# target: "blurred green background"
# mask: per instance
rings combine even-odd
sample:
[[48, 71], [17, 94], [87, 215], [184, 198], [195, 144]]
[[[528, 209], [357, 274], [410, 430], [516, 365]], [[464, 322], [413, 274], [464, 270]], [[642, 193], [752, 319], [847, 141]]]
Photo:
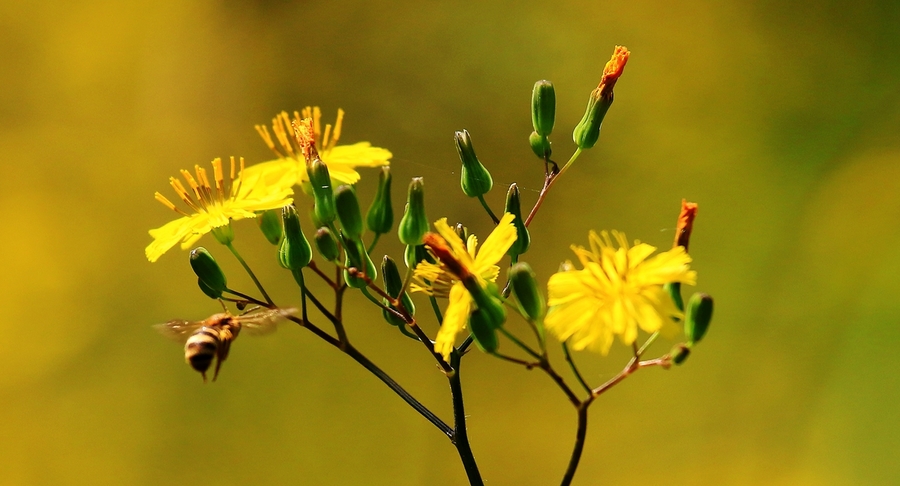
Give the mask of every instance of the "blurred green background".
[[[181, 348], [157, 335], [149, 325], [177, 317], [202, 319], [220, 308], [198, 291], [184, 251], [173, 250], [153, 265], [146, 261], [147, 230], [174, 217], [152, 198], [179, 169], [235, 154], [257, 163], [271, 157], [251, 127], [280, 111], [320, 104], [329, 120], [339, 106], [347, 111], [343, 141], [369, 140], [394, 152], [395, 201], [401, 200], [408, 177], [426, 176], [429, 217], [461, 220], [482, 236], [489, 227], [477, 204], [461, 195], [452, 132], [466, 127], [497, 185], [487, 199], [499, 208], [506, 184], [518, 181], [529, 208], [541, 187], [541, 166], [528, 149], [530, 89], [536, 79], [552, 79], [558, 92], [555, 156], [564, 160], [571, 150], [570, 132], [616, 43], [633, 50], [597, 147], [585, 154], [558, 185], [532, 226], [534, 242], [527, 256], [543, 281], [570, 255], [569, 243], [585, 244], [589, 229], [616, 229], [659, 247], [670, 246], [681, 197], [701, 204], [691, 246], [701, 290], [715, 295], [717, 307], [712, 331], [685, 366], [667, 372], [651, 368], [632, 377], [593, 405], [588, 442], [575, 484], [794, 485], [896, 484], [900, 479], [900, 388], [893, 355], [900, 335], [900, 162], [900, 4], [892, 0], [863, 2], [486, 2], [480, 5], [382, 2], [123, 2], [86, 0], [79, 2], [3, 2], [0, 8], [0, 179], [2, 294], [7, 309], [0, 328], [0, 485], [148, 484], [464, 484], [465, 476], [450, 442], [363, 369], [301, 329], [286, 325], [272, 337], [239, 340], [217, 383], [205, 385], [184, 363]], [[567, 463], [574, 434], [575, 412], [546, 376], [474, 353], [463, 369], [471, 441], [485, 479], [492, 485], [557, 484]], [[377, 317], [358, 295], [351, 296], [347, 318], [354, 343], [435, 411], [450, 420], [449, 389], [428, 355]], [[239, 247], [280, 302], [296, 302], [296, 292], [251, 221], [236, 225]], [[607, 358], [581, 352], [576, 358], [595, 385], [619, 370], [628, 354], [620, 346]], [[200, 241], [220, 257], [236, 287], [252, 289], [238, 267], [209, 236]], [[373, 194], [373, 170], [359, 184], [363, 201]], [[662, 342], [652, 352], [662, 354], [672, 342]], [[381, 248], [400, 256], [396, 242]]]

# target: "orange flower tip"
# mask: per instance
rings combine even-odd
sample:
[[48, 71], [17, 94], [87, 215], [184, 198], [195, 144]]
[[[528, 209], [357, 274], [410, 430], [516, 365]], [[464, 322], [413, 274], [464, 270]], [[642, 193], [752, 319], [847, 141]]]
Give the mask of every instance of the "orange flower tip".
[[427, 246], [435, 257], [439, 259], [441, 264], [451, 273], [461, 280], [464, 280], [470, 273], [465, 267], [454, 255], [451, 249], [443, 237], [435, 233], [428, 232], [423, 237], [423, 244]]
[[610, 60], [606, 64], [604, 68], [599, 87], [604, 96], [610, 96], [618, 78], [622, 75], [625, 66], [630, 56], [630, 52], [625, 46], [616, 46], [613, 54]]
[[692, 231], [693, 222], [696, 216], [698, 209], [698, 204], [687, 201], [683, 198], [682, 203], [681, 211], [678, 217], [674, 247], [682, 246], [687, 252], [689, 244], [689, 241]]

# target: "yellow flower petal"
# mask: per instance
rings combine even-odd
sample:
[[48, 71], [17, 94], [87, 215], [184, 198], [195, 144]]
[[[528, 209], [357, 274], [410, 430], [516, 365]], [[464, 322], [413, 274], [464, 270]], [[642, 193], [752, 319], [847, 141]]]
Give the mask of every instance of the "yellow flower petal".
[[517, 238], [517, 232], [513, 222], [515, 216], [510, 213], [505, 213], [501, 218], [498, 224], [483, 244], [475, 259], [475, 265], [476, 269], [480, 269], [494, 265], [501, 260]]
[[457, 283], [451, 288], [449, 296], [449, 302], [439, 331], [436, 337], [434, 347], [435, 352], [439, 353], [443, 356], [444, 360], [449, 362], [449, 356], [454, 347], [457, 334], [466, 327], [466, 323], [471, 309], [472, 300], [470, 295], [461, 283]]

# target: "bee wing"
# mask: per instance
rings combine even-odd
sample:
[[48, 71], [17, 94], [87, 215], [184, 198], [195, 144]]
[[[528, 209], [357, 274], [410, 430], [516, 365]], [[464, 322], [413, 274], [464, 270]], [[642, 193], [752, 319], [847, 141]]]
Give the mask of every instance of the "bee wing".
[[284, 309], [263, 309], [251, 312], [237, 317], [243, 330], [249, 335], [263, 335], [273, 332], [276, 328], [277, 324], [284, 321], [287, 317], [294, 314], [297, 310], [296, 308], [286, 308]]
[[181, 342], [185, 342], [191, 334], [192, 334], [203, 325], [203, 321], [192, 321], [176, 319], [160, 324], [152, 326], [163, 335], [173, 340]]

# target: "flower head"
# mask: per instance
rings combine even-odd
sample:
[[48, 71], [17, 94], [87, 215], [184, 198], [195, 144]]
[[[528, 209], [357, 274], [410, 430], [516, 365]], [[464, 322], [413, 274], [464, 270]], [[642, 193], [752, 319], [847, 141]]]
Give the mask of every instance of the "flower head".
[[587, 348], [607, 354], [615, 335], [619, 335], [622, 341], [629, 345], [635, 342], [639, 328], [650, 333], [669, 327], [675, 328], [671, 318], [681, 318], [682, 314], [662, 286], [667, 283], [677, 282], [695, 285], [696, 273], [688, 268], [691, 258], [681, 246], [649, 258], [657, 248], [637, 241], [630, 248], [624, 234], [613, 231], [612, 238], [619, 244], [617, 249], [606, 231], [598, 235], [592, 231], [589, 236], [590, 250], [577, 246], [572, 247], [584, 269], [562, 271], [551, 276], [548, 285], [550, 311], [545, 319], [545, 327], [564, 341], [572, 339], [572, 347], [577, 350]]
[[616, 46], [613, 54], [610, 60], [605, 65], [598, 88], [603, 97], [608, 98], [612, 96], [613, 89], [618, 79], [622, 75], [625, 66], [630, 56], [630, 52], [625, 46]]
[[426, 233], [424, 242], [438, 259], [437, 263], [420, 262], [415, 269], [414, 276], [415, 282], [411, 286], [412, 292], [422, 292], [438, 297], [448, 297], [449, 301], [441, 327], [435, 341], [435, 352], [441, 353], [445, 360], [449, 359], [458, 332], [464, 329], [472, 309], [473, 300], [463, 281], [474, 282], [483, 288], [487, 283], [496, 281], [499, 274], [499, 267], [495, 264], [503, 258], [511, 245], [515, 242], [517, 235], [516, 228], [512, 223], [514, 216], [508, 213], [501, 218], [499, 223], [478, 251], [476, 235], [470, 235], [465, 243], [448, 224], [445, 217], [433, 223], [437, 233]]
[[[306, 170], [307, 162], [304, 144], [311, 144], [318, 147], [318, 153], [328, 168], [331, 178], [345, 184], [354, 184], [361, 178], [355, 167], [377, 167], [388, 165], [392, 154], [384, 148], [374, 147], [368, 142], [360, 142], [350, 145], [337, 145], [340, 138], [344, 111], [339, 109], [334, 126], [327, 124], [323, 128], [321, 122], [321, 112], [319, 107], [306, 107], [301, 113], [295, 111], [292, 119], [287, 112], [282, 111], [272, 121], [272, 132], [265, 125], [255, 125], [256, 129], [268, 147], [277, 155], [277, 159], [252, 166], [247, 169], [246, 174], [251, 175], [261, 174], [266, 183], [289, 187], [306, 183], [310, 180]], [[311, 130], [309, 134], [310, 140], [301, 140], [301, 136], [295, 136], [295, 130], [306, 119], [310, 119]]]
[[288, 189], [280, 189], [264, 185], [258, 177], [248, 178], [244, 173], [244, 159], [240, 158], [240, 178], [236, 183], [235, 160], [232, 156], [229, 177], [226, 182], [221, 159], [217, 158], [212, 161], [215, 191], [205, 169], [195, 165], [196, 178], [188, 171], [182, 169], [181, 173], [190, 188], [190, 193], [180, 180], [170, 177], [170, 184], [181, 199], [188, 207], [191, 212], [185, 212], [177, 207], [159, 192], [155, 193], [156, 200], [183, 216], [149, 232], [155, 240], [144, 250], [148, 260], [154, 262], [164, 253], [181, 241], [182, 250], [191, 246], [203, 235], [217, 228], [228, 226], [231, 220], [257, 217], [255, 212], [283, 207], [291, 202], [292, 191]]

